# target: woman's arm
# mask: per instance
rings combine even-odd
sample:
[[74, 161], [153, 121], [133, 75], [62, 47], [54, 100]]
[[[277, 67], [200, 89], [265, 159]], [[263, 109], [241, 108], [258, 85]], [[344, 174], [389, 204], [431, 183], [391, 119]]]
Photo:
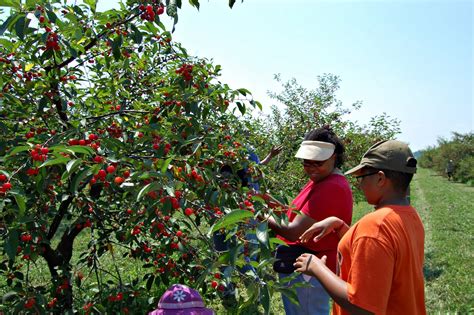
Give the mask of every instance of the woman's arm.
[[317, 221], [308, 216], [303, 214], [301, 215], [297, 215], [293, 221], [285, 225], [284, 224], [280, 225], [276, 222], [274, 218], [270, 216], [268, 218], [268, 226], [279, 235], [290, 241], [297, 241], [302, 234], [313, 224]]

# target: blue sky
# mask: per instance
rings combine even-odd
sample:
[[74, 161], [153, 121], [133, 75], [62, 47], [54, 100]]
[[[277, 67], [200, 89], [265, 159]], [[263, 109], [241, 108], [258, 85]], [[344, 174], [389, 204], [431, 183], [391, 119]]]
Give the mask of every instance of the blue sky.
[[[347, 106], [357, 101], [363, 101], [362, 108], [346, 118], [366, 124], [371, 116], [385, 114], [400, 120], [402, 132], [398, 139], [409, 143], [413, 151], [436, 145], [439, 137], [450, 138], [453, 131], [465, 133], [474, 131], [473, 86], [473, 2], [469, 0], [405, 0], [393, 1], [373, 0], [369, 1], [315, 0], [254, 0], [236, 1], [233, 10], [227, 6], [228, 0], [202, 0], [199, 12], [184, 0], [174, 36], [191, 54], [212, 59], [223, 68], [222, 80], [234, 88], [244, 87], [252, 91], [255, 98], [263, 103], [265, 113], [275, 102], [267, 96], [267, 90], [278, 91], [279, 86], [273, 79], [274, 74], [280, 73], [284, 80], [294, 78], [306, 88], [316, 88], [318, 74], [331, 73], [339, 76], [342, 81], [337, 97]], [[98, 8], [103, 10], [117, 5], [117, 1], [98, 0]]]
[[302, 0], [285, 1], [253, 0], [237, 1], [232, 11], [223, 0], [203, 1], [199, 12], [189, 6], [183, 9], [174, 37], [194, 54], [211, 58], [223, 66], [223, 80], [233, 87], [247, 87], [267, 108], [275, 102], [266, 96], [266, 90], [279, 90], [273, 78], [274, 73], [280, 73], [284, 79], [295, 78], [308, 89], [317, 85], [317, 76], [324, 73], [332, 73], [339, 76], [342, 81], [338, 96], [347, 106], [358, 100], [363, 102], [362, 108], [347, 119], [366, 123], [372, 115], [386, 113], [390, 116], [401, 120], [402, 133], [398, 138], [409, 143], [414, 151], [437, 143], [438, 137], [450, 138], [452, 131], [466, 133], [473, 130], [473, 3], [469, 1], [332, 1]]

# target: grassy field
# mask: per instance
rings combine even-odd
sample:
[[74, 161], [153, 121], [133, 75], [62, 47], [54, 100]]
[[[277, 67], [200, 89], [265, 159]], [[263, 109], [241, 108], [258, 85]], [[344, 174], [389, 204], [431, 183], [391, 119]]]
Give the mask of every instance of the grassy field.
[[425, 253], [425, 286], [427, 310], [429, 314], [474, 314], [474, 278], [472, 270], [474, 270], [474, 208], [474, 188], [463, 184], [450, 182], [444, 177], [436, 176], [434, 172], [424, 169], [420, 169], [412, 185], [413, 204], [418, 210], [424, 222], [426, 234]]
[[[428, 314], [474, 314], [474, 285], [473, 281], [474, 259], [473, 225], [474, 213], [473, 208], [474, 188], [461, 184], [450, 182], [446, 179], [426, 169], [420, 169], [416, 175], [411, 186], [411, 197], [412, 203], [421, 215], [426, 230], [425, 257], [425, 282], [426, 302]], [[116, 257], [120, 272], [126, 278], [142, 274], [141, 266], [128, 258], [122, 258], [119, 249]], [[36, 285], [49, 281], [49, 274], [45, 265], [42, 260], [38, 260], [30, 275], [32, 283]], [[355, 205], [353, 223], [374, 207], [362, 202]], [[280, 294], [275, 294], [271, 299], [271, 313], [276, 314], [284, 314]], [[222, 305], [208, 305], [216, 310], [219, 315], [228, 313]], [[113, 268], [112, 258], [103, 259], [103, 269]], [[76, 265], [75, 271], [82, 271], [88, 277], [94, 277], [86, 272], [86, 268]], [[4, 279], [0, 283], [0, 293], [5, 293], [6, 289]], [[263, 309], [256, 305], [255, 314]], [[78, 242], [78, 246], [87, 246], [86, 243]], [[95, 286], [92, 278], [90, 285]], [[87, 294], [79, 291], [78, 294]], [[83, 289], [87, 289], [87, 284]]]

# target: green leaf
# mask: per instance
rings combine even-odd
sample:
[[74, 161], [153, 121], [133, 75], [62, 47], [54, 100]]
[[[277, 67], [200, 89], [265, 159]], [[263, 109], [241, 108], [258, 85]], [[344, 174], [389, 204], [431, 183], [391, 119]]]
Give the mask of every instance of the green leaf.
[[13, 7], [19, 9], [20, 7], [20, 0], [0, 0], [0, 7]]
[[265, 314], [269, 314], [270, 308], [270, 294], [269, 289], [267, 285], [265, 285], [261, 288], [260, 293], [260, 301], [262, 304], [264, 308], [265, 312]]
[[75, 193], [76, 192], [78, 188], [80, 183], [88, 176], [93, 174], [94, 170], [98, 165], [95, 165], [94, 167], [90, 168], [87, 167], [78, 173], [72, 180], [71, 189], [70, 188], [71, 193]]
[[287, 245], [286, 242], [285, 242], [282, 240], [278, 238], [270, 238], [269, 241], [270, 244], [285, 245]]
[[8, 154], [8, 156], [12, 156], [18, 153], [29, 150], [32, 148], [29, 146], [20, 146], [18, 147], [14, 147]]
[[11, 15], [13, 16], [9, 16], [7, 20], [0, 26], [0, 36], [3, 35], [3, 34], [7, 29], [10, 23], [16, 18], [17, 18], [17, 15]]
[[244, 96], [248, 96], [246, 95], [249, 94], [251, 95], [251, 92], [248, 90], [244, 88], [239, 88], [241, 89], [237, 89], [238, 92]]
[[26, 205], [25, 198], [23, 195], [19, 194], [15, 194], [14, 197], [17, 204], [19, 208], [18, 218], [23, 216], [26, 209]]
[[95, 151], [91, 148], [90, 147], [77, 145], [78, 146], [64, 146], [60, 145], [62, 146], [54, 146], [49, 148], [54, 152], [58, 152], [73, 153], [80, 153], [85, 154], [89, 156], [95, 154]]
[[227, 214], [217, 221], [212, 227], [209, 233], [210, 234], [222, 228], [225, 228], [236, 223], [245, 221], [247, 219], [253, 217], [253, 213], [247, 210], [236, 210]]
[[161, 173], [164, 174], [167, 170], [169, 165], [172, 160], [172, 158], [168, 158], [163, 164], [161, 168]]
[[24, 34], [26, 23], [26, 18], [23, 14], [23, 16], [21, 16], [15, 24], [15, 31], [18, 37], [23, 41], [24, 39]]
[[[7, 50], [11, 50], [13, 47], [13, 43], [12, 45], [11, 41], [4, 39], [0, 39], [0, 46], [2, 46], [6, 48]], [[3, 32], [0, 29], [0, 36], [1, 36]]]
[[52, 23], [56, 23], [56, 22], [58, 19], [56, 15], [53, 11], [49, 10], [47, 10], [46, 13], [48, 17], [48, 18]]
[[245, 114], [246, 110], [245, 105], [244, 105], [240, 102], [236, 102], [237, 105], [239, 110], [242, 114], [243, 115]]
[[265, 200], [261, 197], [256, 195], [254, 195], [251, 197], [252, 201], [257, 201], [263, 203], [261, 204], [265, 204]]
[[97, 0], [84, 0], [85, 3], [90, 7], [92, 12], [95, 13], [96, 11]]
[[146, 283], [146, 287], [148, 291], [150, 291], [152, 287], [153, 283], [155, 279], [155, 276], [153, 275], [151, 275], [148, 279]]
[[197, 8], [199, 11], [200, 5], [199, 0], [189, 0], [189, 3], [193, 6]]
[[267, 222], [261, 222], [257, 227], [256, 232], [256, 236], [259, 242], [267, 247], [268, 247], [268, 240], [269, 242], [268, 233], [268, 227]]
[[81, 164], [84, 161], [81, 159], [76, 159], [68, 162], [66, 166], [66, 170], [63, 174], [61, 180], [65, 180], [74, 173]]
[[45, 161], [44, 163], [39, 166], [39, 168], [45, 167], [48, 166], [60, 164], [64, 164], [68, 162], [71, 159], [69, 158], [64, 157], [60, 157], [55, 159]]
[[17, 249], [19, 241], [19, 234], [18, 230], [11, 230], [10, 229], [8, 238], [5, 244], [5, 250], [10, 260], [14, 261], [17, 251]]
[[75, 159], [77, 160], [73, 160], [69, 161], [67, 165], [66, 164], [66, 169], [69, 173], [73, 173], [79, 166], [82, 162], [82, 159]]
[[157, 190], [162, 188], [162, 185], [158, 182], [153, 182], [149, 184], [148, 184], [141, 189], [137, 196], [137, 202], [141, 200], [145, 194], [146, 194], [152, 191]]
[[122, 40], [122, 36], [120, 35], [116, 37], [112, 43], [112, 49], [113, 55], [116, 61], [118, 61], [121, 57], [121, 47], [123, 42]]
[[172, 17], [176, 17], [177, 15], [177, 0], [171, 0], [169, 4], [167, 6], [167, 10], [166, 12], [168, 16]]

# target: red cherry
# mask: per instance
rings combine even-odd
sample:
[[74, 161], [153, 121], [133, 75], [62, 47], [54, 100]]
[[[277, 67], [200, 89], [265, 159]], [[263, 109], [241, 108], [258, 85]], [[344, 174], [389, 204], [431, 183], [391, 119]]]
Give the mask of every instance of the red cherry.
[[113, 165], [109, 165], [106, 169], [108, 173], [114, 173], [115, 171], [115, 167]]
[[98, 177], [103, 178], [105, 178], [107, 174], [105, 170], [101, 169], [100, 171], [99, 169], [98, 176]]
[[123, 172], [123, 174], [124, 178], [128, 178], [130, 175], [130, 171], [127, 170]]
[[187, 208], [185, 209], [185, 213], [187, 216], [191, 216], [194, 212], [192, 208]]
[[[24, 305], [24, 307], [28, 309], [33, 307], [36, 303], [36, 300], [34, 298], [30, 298]], [[24, 257], [26, 259], [30, 259], [28, 255], [25, 255]], [[27, 256], [28, 256], [27, 258], [25, 256]]]
[[49, 153], [49, 149], [47, 147], [43, 147], [42, 149], [41, 147], [41, 153], [44, 154], [48, 154]]
[[118, 185], [122, 184], [124, 182], [124, 178], [117, 176], [116, 178], [115, 176], [114, 182]]
[[0, 174], [0, 181], [6, 181], [7, 178], [6, 175], [2, 174]]
[[183, 232], [181, 231], [177, 231], [176, 234], [177, 237], [181, 237], [183, 234]]
[[40, 16], [39, 18], [39, 22], [42, 23], [46, 22], [45, 21], [45, 17], [44, 16]]
[[86, 145], [86, 141], [84, 139], [80, 139], [82, 140], [79, 140], [79, 145], [83, 146]]
[[10, 190], [12, 188], [12, 184], [9, 182], [5, 183], [4, 183], [2, 187], [4, 191]]
[[218, 282], [216, 281], [212, 281], [211, 284], [212, 288], [214, 288], [214, 289], [218, 286]]

